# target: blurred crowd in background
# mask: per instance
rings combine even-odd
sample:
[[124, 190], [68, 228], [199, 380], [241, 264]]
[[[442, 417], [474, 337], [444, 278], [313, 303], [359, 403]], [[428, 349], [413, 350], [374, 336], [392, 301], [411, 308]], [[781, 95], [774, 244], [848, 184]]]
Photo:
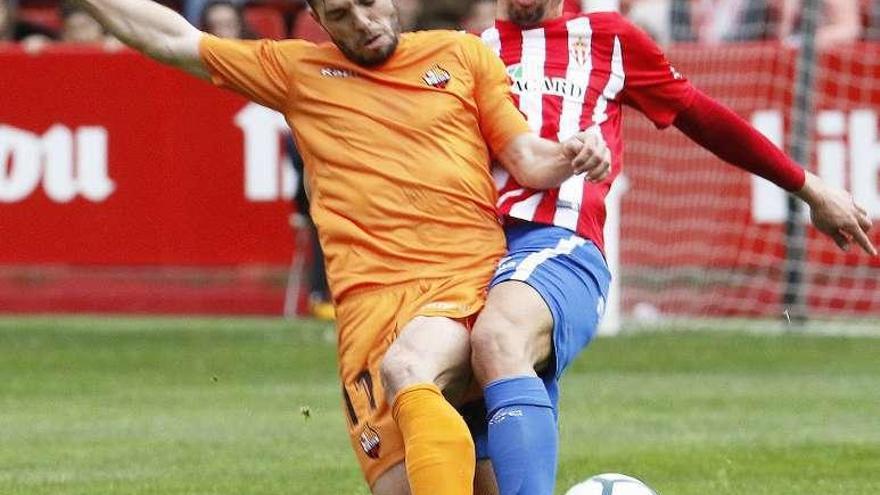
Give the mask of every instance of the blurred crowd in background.
[[[778, 40], [790, 44], [798, 44], [804, 0], [619, 0], [619, 10], [641, 26], [662, 44], [692, 42], [712, 45], [728, 42]], [[162, 0], [161, 2], [185, 15], [190, 22], [206, 31], [222, 37], [247, 38], [302, 38], [322, 42], [326, 37], [308, 13], [305, 0]], [[21, 43], [26, 50], [35, 52], [55, 42], [100, 44], [109, 50], [119, 49], [120, 44], [105, 34], [100, 26], [83, 10], [64, 0], [0, 0], [0, 42]], [[494, 0], [397, 0], [404, 30], [441, 28], [462, 29], [477, 33], [492, 25], [494, 14]], [[880, 39], [880, 0], [819, 0], [821, 12], [817, 43], [821, 50], [856, 41]], [[566, 10], [572, 12], [607, 8], [607, 0], [564, 0]]]

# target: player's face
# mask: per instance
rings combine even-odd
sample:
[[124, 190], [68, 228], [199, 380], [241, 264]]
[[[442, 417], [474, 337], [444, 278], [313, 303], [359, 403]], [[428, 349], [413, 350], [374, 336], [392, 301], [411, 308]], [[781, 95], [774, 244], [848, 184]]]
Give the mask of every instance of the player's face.
[[499, 3], [501, 11], [502, 17], [520, 26], [530, 26], [560, 15], [560, 8], [562, 0], [501, 0]]
[[328, 33], [333, 41], [348, 58], [359, 65], [368, 66], [377, 66], [386, 61], [394, 52], [398, 44], [400, 29], [400, 24], [397, 6], [395, 0], [319, 0], [315, 13], [317, 19]]

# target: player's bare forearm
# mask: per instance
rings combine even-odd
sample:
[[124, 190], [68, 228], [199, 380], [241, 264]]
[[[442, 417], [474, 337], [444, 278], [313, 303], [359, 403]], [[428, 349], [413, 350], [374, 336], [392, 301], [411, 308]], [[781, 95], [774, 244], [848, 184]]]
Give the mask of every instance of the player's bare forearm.
[[533, 189], [548, 189], [559, 186], [562, 182], [572, 175], [571, 161], [566, 155], [562, 144], [545, 140], [531, 134], [523, 134], [515, 138], [511, 142], [500, 154], [498, 158], [501, 163], [520, 185]]
[[610, 172], [610, 154], [600, 135], [591, 130], [582, 132], [564, 143], [550, 141], [531, 134], [524, 134], [514, 139], [498, 157], [502, 164], [513, 176], [520, 185], [533, 189], [549, 189], [557, 187], [574, 174], [585, 174], [585, 179], [595, 182], [603, 181]]
[[90, 12], [109, 32], [129, 46], [161, 62], [178, 67], [198, 77], [207, 78], [208, 74], [199, 57], [199, 41], [203, 33], [189, 23], [176, 12], [162, 5], [149, 0], [74, 0], [76, 4], [80, 5]]

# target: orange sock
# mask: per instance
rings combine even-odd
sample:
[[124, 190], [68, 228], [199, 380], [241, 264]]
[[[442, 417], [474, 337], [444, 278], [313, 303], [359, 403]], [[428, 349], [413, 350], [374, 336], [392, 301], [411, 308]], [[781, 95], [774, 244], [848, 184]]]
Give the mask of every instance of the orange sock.
[[460, 414], [448, 403], [434, 384], [419, 384], [407, 388], [398, 394], [393, 407], [393, 415], [402, 433], [405, 446], [406, 468], [412, 495], [472, 495], [476, 459], [474, 445], [468, 428]]

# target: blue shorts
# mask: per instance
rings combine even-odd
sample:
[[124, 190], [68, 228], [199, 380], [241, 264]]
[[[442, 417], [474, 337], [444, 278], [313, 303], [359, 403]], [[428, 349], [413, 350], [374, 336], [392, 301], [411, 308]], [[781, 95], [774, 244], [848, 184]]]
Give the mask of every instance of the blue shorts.
[[[564, 371], [595, 336], [607, 299], [611, 278], [604, 256], [594, 243], [563, 228], [526, 222], [505, 227], [509, 254], [500, 261], [490, 287], [509, 281], [519, 281], [527, 284], [539, 293], [547, 305], [553, 317], [553, 350], [552, 361], [541, 375], [554, 406], [558, 408], [559, 392], [558, 381]], [[485, 458], [485, 424], [485, 409], [461, 410], [471, 428], [481, 458]]]

